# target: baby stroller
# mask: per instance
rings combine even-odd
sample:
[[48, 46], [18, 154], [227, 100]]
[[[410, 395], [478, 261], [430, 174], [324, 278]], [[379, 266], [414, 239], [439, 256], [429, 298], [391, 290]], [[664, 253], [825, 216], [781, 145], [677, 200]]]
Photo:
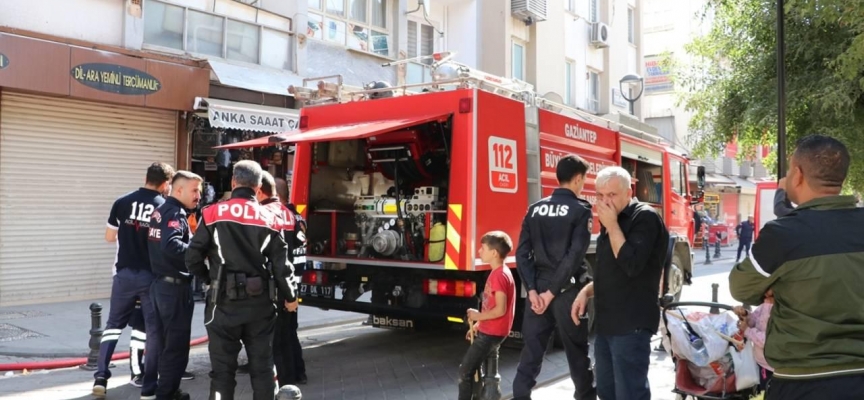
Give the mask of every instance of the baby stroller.
[[[759, 374], [753, 355], [753, 344], [746, 344], [740, 352], [735, 344], [741, 344], [741, 338], [737, 334], [737, 317], [730, 313], [722, 310], [732, 311], [732, 307], [724, 304], [705, 302], [675, 302], [663, 306], [662, 314], [664, 347], [669, 353], [676, 365], [675, 387], [673, 392], [677, 394], [679, 399], [746, 400], [758, 394]], [[709, 307], [714, 313], [690, 311], [681, 307]]]

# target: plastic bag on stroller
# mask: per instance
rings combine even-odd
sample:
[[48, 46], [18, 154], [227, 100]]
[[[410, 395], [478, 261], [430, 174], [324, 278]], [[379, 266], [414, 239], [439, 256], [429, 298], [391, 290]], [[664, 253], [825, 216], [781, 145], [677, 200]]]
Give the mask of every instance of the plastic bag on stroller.
[[677, 309], [666, 311], [666, 329], [671, 336], [671, 349], [675, 356], [685, 359], [700, 367], [708, 367], [711, 363], [720, 359], [726, 355], [729, 342], [720, 336], [718, 332], [724, 335], [733, 336], [737, 330], [737, 319], [729, 313], [711, 314]]
[[[752, 345], [746, 346], [744, 352], [739, 352], [730, 344], [729, 340], [737, 341], [737, 318], [730, 313], [711, 314], [702, 312], [694, 312], [677, 308], [686, 305], [708, 307], [731, 310], [730, 306], [714, 303], [689, 302], [691, 303], [674, 303], [664, 306], [662, 330], [669, 335], [663, 339], [668, 345], [664, 346], [676, 362], [675, 393], [690, 396], [723, 399], [747, 399], [757, 391], [758, 379], [755, 385], [748, 375], [752, 369]], [[744, 373], [739, 383], [738, 371]]]

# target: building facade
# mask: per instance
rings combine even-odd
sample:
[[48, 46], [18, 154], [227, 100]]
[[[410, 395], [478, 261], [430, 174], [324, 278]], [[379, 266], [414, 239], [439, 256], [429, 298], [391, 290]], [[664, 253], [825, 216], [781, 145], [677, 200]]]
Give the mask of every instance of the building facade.
[[[456, 61], [489, 73], [525, 81], [533, 85], [537, 93], [551, 100], [599, 115], [612, 116], [616, 121], [623, 114], [622, 124], [637, 123], [642, 113], [641, 101], [636, 101], [632, 120], [625, 117], [629, 114], [629, 104], [620, 93], [619, 82], [626, 74], [642, 74], [641, 0], [549, 0], [530, 3], [539, 7], [531, 18], [527, 17], [525, 1], [435, 0], [431, 6], [431, 12], [425, 17], [420, 13], [408, 16], [409, 28], [417, 23], [418, 43], [416, 49], [430, 48], [434, 51], [456, 51]], [[406, 82], [415, 83], [430, 79], [420, 62], [408, 65]], [[635, 97], [640, 89], [625, 85], [628, 96]], [[429, 52], [415, 52], [409, 43], [408, 57]], [[417, 7], [417, 0], [408, 0], [409, 10]]]
[[[706, 0], [643, 0], [645, 25], [643, 35], [645, 46], [643, 59], [646, 85], [643, 101], [645, 122], [657, 128], [658, 135], [673, 143], [679, 150], [689, 153], [692, 145], [699, 138], [692, 136], [689, 126], [692, 115], [680, 102], [681, 91], [690, 90], [675, 83], [675, 66], [686, 68], [691, 59], [684, 46], [711, 30], [711, 14], [706, 12]], [[753, 155], [739, 161], [739, 152], [753, 149], [740, 149], [736, 143], [729, 143], [718, 156], [696, 160], [691, 164], [690, 183], [695, 188], [695, 169], [699, 164], [706, 168], [707, 186], [704, 206], [711, 217], [729, 228], [730, 237], [734, 239], [734, 227], [754, 212], [756, 187], [753, 181], [767, 177], [767, 172], [761, 161], [766, 154], [762, 149], [747, 152]]]
[[146, 168], [155, 160], [177, 165], [189, 162], [183, 150], [187, 146], [186, 121], [196, 97], [208, 95], [209, 72], [191, 59], [149, 53], [123, 46], [124, 3], [92, 0], [61, 2], [5, 1], [0, 20], [0, 194], [0, 305], [8, 305], [102, 297], [109, 293], [115, 246], [102, 240], [113, 199], [142, 185]]

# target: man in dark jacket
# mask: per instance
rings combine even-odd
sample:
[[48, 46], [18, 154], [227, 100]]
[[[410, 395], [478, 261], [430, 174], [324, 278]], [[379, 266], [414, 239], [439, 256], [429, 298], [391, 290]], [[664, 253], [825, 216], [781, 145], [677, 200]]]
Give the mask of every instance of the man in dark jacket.
[[602, 227], [597, 240], [596, 261], [593, 269], [594, 281], [581, 290], [572, 305], [572, 318], [577, 324], [584, 313], [588, 299], [594, 296], [595, 314], [595, 370], [598, 396], [604, 400], [647, 400], [651, 398], [648, 374], [650, 359], [650, 341], [659, 326], [660, 314], [658, 303], [661, 275], [665, 264], [669, 239], [669, 233], [656, 209], [650, 204], [632, 200], [631, 177], [629, 172], [620, 167], [606, 167], [597, 174], [596, 181], [597, 200], [595, 204]]
[[[249, 359], [249, 370], [253, 391], [253, 400], [272, 400], [275, 392], [272, 343], [276, 312], [276, 288], [284, 299], [283, 306], [290, 312], [296, 311], [298, 305], [296, 283], [285, 242], [279, 229], [275, 213], [260, 205], [256, 199], [256, 193], [261, 186], [262, 170], [259, 164], [253, 161], [243, 160], [234, 165], [231, 199], [204, 208], [201, 224], [193, 238], [186, 256], [186, 263], [190, 271], [210, 285], [205, 317], [209, 340], [209, 349], [212, 368], [210, 399], [233, 400], [236, 381], [237, 357], [243, 342]], [[203, 263], [206, 257], [209, 261], [210, 269]]]
[[180, 382], [188, 363], [194, 302], [192, 294], [192, 277], [185, 264], [185, 256], [192, 234], [188, 222], [187, 210], [193, 210], [201, 199], [202, 177], [187, 171], [177, 171], [172, 180], [172, 191], [165, 203], [156, 209], [151, 218], [148, 245], [152, 270], [156, 278], [150, 289], [152, 301], [161, 322], [158, 334], [147, 338], [148, 342], [155, 342], [156, 355], [148, 354], [146, 362], [158, 362], [158, 384], [155, 394], [157, 400], [189, 399], [189, 395], [180, 391]]
[[768, 325], [765, 346], [765, 358], [775, 371], [767, 396], [769, 400], [830, 399], [835, 400], [860, 399], [864, 390], [864, 293], [864, 237], [859, 228], [864, 225], [864, 209], [858, 208], [854, 197], [840, 195], [849, 168], [850, 156], [845, 146], [836, 139], [820, 135], [811, 135], [800, 139], [791, 160], [785, 188], [790, 200], [799, 205], [789, 216], [768, 222], [763, 227], [748, 259], [734, 267], [729, 278], [731, 294], [736, 300], [753, 305], [761, 303], [767, 290], [773, 289], [774, 304]]
[[736, 228], [736, 233], [739, 243], [737, 254], [735, 263], [738, 263], [741, 257], [742, 249], [745, 249], [745, 256], [749, 253], [755, 228], [754, 223], [754, 217], [750, 214], [747, 220], [740, 223]]
[[551, 195], [530, 206], [528, 212], [523, 221], [516, 254], [517, 270], [528, 293], [528, 298], [524, 313], [522, 330], [524, 345], [513, 386], [514, 400], [530, 399], [532, 389], [536, 382], [551, 334], [556, 328], [563, 343], [576, 393], [574, 397], [579, 400], [596, 399], [596, 390], [592, 387], [593, 379], [588, 356], [587, 323], [577, 327], [569, 315], [570, 306], [581, 288], [588, 280], [584, 257], [590, 243], [592, 224], [591, 206], [588, 202], [579, 198], [588, 169], [588, 164], [578, 156], [570, 155], [562, 158], [557, 164], [556, 173], [560, 186]]

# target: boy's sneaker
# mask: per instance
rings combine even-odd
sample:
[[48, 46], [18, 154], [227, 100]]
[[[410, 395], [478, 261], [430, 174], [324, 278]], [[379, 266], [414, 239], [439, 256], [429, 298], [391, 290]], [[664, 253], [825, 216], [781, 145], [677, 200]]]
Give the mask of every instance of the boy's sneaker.
[[92, 390], [92, 396], [99, 398], [105, 398], [107, 393], [107, 378], [96, 378]]
[[181, 380], [194, 380], [195, 378], [195, 374], [187, 371], [183, 373], [181, 377]]
[[143, 400], [155, 400], [156, 398], [155, 393], [153, 394], [145, 394], [142, 392], [140, 399]]
[[133, 386], [140, 388], [143, 386], [143, 374], [139, 374], [131, 377], [130, 382]]

